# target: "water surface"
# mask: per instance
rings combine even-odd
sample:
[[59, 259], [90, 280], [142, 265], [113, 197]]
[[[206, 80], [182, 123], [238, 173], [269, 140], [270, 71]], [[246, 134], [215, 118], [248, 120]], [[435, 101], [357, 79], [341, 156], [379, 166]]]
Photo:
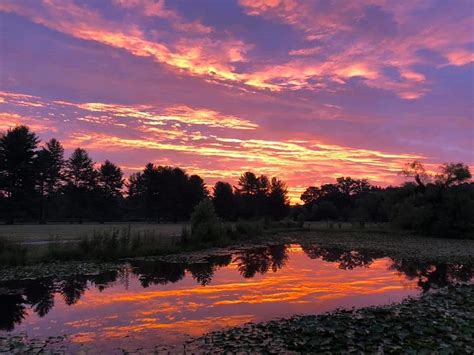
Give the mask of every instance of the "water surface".
[[91, 348], [109, 351], [119, 348], [132, 349], [160, 344], [177, 347], [191, 337], [227, 327], [291, 316], [295, 314], [317, 314], [336, 309], [386, 304], [399, 301], [409, 296], [416, 296], [435, 287], [442, 287], [455, 282], [467, 282], [473, 277], [473, 269], [470, 265], [416, 263], [392, 259], [373, 252], [349, 252], [338, 249], [327, 249], [314, 246], [278, 245], [239, 252], [232, 255], [210, 257], [206, 262], [190, 264], [153, 261], [134, 262], [126, 267], [95, 276], [79, 276], [72, 278], [0, 283], [0, 335], [24, 333], [31, 337], [43, 337], [67, 334], [72, 349]]

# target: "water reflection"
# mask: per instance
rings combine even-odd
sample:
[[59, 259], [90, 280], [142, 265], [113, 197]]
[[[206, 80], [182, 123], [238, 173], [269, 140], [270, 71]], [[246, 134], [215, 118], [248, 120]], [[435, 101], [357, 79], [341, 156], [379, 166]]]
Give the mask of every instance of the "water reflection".
[[240, 274], [245, 278], [253, 278], [258, 273], [263, 275], [270, 270], [276, 272], [285, 266], [288, 260], [288, 245], [276, 245], [274, 246], [264, 247], [246, 251], [237, 254], [234, 261], [237, 265]]
[[339, 268], [345, 270], [351, 270], [358, 267], [366, 267], [372, 264], [373, 260], [384, 257], [383, 253], [365, 250], [363, 251], [349, 251], [338, 248], [323, 248], [312, 245], [302, 245], [303, 251], [312, 259], [321, 259], [328, 262], [337, 263]]
[[390, 268], [399, 272], [410, 280], [416, 280], [419, 287], [425, 292], [433, 288], [439, 288], [444, 287], [458, 283], [465, 283], [470, 281], [474, 276], [474, 267], [470, 264], [454, 264], [440, 263], [436, 264], [424, 263], [402, 260], [394, 260]]
[[[231, 255], [211, 257], [204, 262], [188, 264], [148, 260], [134, 261], [129, 266], [96, 275], [85, 275], [61, 279], [31, 280], [0, 283], [0, 330], [12, 331], [33, 313], [40, 318], [45, 317], [60, 299], [68, 306], [76, 305], [86, 293], [96, 289], [99, 293], [120, 284], [127, 289], [132, 277], [142, 289], [162, 287], [148, 294], [146, 299], [163, 299], [162, 305], [167, 304], [174, 310], [185, 309], [198, 313], [201, 306], [204, 311], [210, 307], [214, 310], [227, 305], [250, 304], [291, 303], [292, 308], [299, 304], [310, 304], [318, 294], [325, 293], [319, 300], [346, 296], [352, 292], [362, 295], [371, 294], [373, 285], [377, 283], [387, 283], [388, 277], [394, 272], [404, 279], [409, 280], [424, 292], [437, 287], [443, 287], [454, 283], [470, 281], [474, 275], [473, 264], [434, 264], [384, 258], [389, 261], [383, 265], [375, 262], [385, 256], [377, 252], [363, 251], [349, 251], [338, 248], [323, 248], [312, 245], [295, 246], [276, 245], [247, 250]], [[385, 269], [383, 277], [379, 274], [366, 279], [362, 273], [357, 280], [350, 280], [351, 272], [361, 268]], [[236, 269], [243, 281], [270, 273], [284, 273], [266, 280], [240, 284], [235, 277], [230, 279], [228, 275]], [[186, 288], [174, 289], [172, 285], [182, 281], [189, 274], [199, 287], [211, 288], [208, 293], [186, 284]], [[131, 296], [119, 296], [116, 301], [127, 299], [138, 302], [138, 289], [127, 291]], [[244, 317], [247, 322], [250, 316], [237, 309], [232, 309], [231, 315], [226, 314], [221, 316], [236, 317]], [[218, 285], [213, 285], [213, 280], [219, 269], [224, 269]], [[203, 314], [192, 322], [203, 322], [207, 315]], [[379, 289], [397, 289], [392, 285], [383, 285]], [[331, 270], [331, 265], [342, 271], [336, 274]], [[302, 261], [290, 266], [292, 258]], [[307, 263], [301, 259], [305, 254], [310, 259]], [[173, 320], [173, 315], [167, 314], [167, 321]], [[321, 268], [327, 268], [324, 278]], [[262, 294], [261, 289], [268, 289], [267, 294]], [[189, 320], [184, 315], [181, 323]], [[182, 297], [191, 297], [183, 302]], [[273, 309], [265, 312], [272, 315]], [[150, 321], [155, 328], [159, 325]], [[149, 309], [148, 313], [157, 312]]]

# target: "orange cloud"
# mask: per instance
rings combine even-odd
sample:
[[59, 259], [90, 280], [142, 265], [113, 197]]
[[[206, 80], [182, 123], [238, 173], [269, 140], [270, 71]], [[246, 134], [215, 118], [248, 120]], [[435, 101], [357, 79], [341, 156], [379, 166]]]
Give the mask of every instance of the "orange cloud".
[[[321, 89], [326, 87], [325, 80], [343, 84], [344, 80], [357, 76], [365, 78], [367, 85], [396, 92], [401, 98], [412, 98], [424, 95], [420, 82], [421, 74], [415, 72], [407, 67], [417, 62], [411, 49], [404, 44], [399, 44], [400, 38], [388, 39], [383, 53], [369, 41], [359, 40], [356, 44], [329, 57], [320, 59], [309, 58], [304, 61], [290, 60], [285, 63], [271, 63], [265, 59], [257, 59], [251, 68], [237, 70], [235, 63], [250, 61], [246, 54], [253, 46], [238, 40], [218, 40], [203, 36], [199, 38], [189, 38], [183, 37], [170, 43], [164, 41], [152, 41], [136, 26], [128, 26], [103, 19], [98, 13], [75, 4], [69, 0], [48, 0], [43, 2], [45, 14], [15, 2], [7, 1], [0, 4], [0, 11], [12, 12], [28, 17], [35, 22], [77, 38], [99, 42], [105, 45], [122, 49], [141, 57], [151, 57], [156, 61], [186, 72], [212, 80], [228, 82], [238, 85], [242, 84], [258, 89], [280, 90]], [[315, 15], [308, 3], [300, 3], [295, 0], [283, 0], [281, 1], [241, 1], [242, 6], [248, 10], [250, 15], [258, 15], [270, 13], [303, 30], [308, 38], [325, 34], [322, 38], [326, 41], [339, 32], [352, 30], [347, 24], [348, 14], [361, 13], [363, 6], [352, 3], [346, 3], [337, 11], [333, 10], [328, 14]], [[148, 16], [168, 17], [184, 30], [193, 24], [182, 23], [179, 15], [165, 7], [163, 1], [134, 0], [130, 1], [116, 0], [117, 5], [127, 8], [140, 8]], [[383, 66], [388, 64], [394, 65], [404, 72], [409, 71], [415, 75], [403, 76], [404, 82], [400, 84], [381, 74]], [[309, 56], [319, 53], [320, 49], [312, 47], [291, 50], [290, 55]], [[436, 41], [423, 43], [417, 42], [419, 48], [424, 46], [438, 48], [446, 42], [442, 40]], [[451, 63], [465, 63], [465, 55], [451, 54]], [[193, 29], [192, 31], [206, 36], [207, 30]], [[324, 52], [324, 44], [320, 52]]]
[[94, 103], [84, 103], [80, 104], [63, 101], [55, 101], [56, 104], [67, 106], [72, 106], [93, 112], [109, 113], [119, 117], [133, 117], [139, 119], [142, 124], [151, 126], [156, 125], [163, 125], [169, 121], [182, 123], [192, 125], [202, 125], [211, 127], [226, 128], [242, 130], [252, 130], [257, 129], [258, 125], [248, 120], [229, 115], [225, 115], [213, 110], [207, 109], [197, 109], [189, 107], [185, 105], [176, 105], [159, 108], [149, 105], [139, 105], [129, 106], [116, 104]]
[[24, 117], [18, 114], [14, 113], [4, 112], [0, 112], [0, 133], [9, 129], [22, 125], [26, 125], [30, 127], [34, 131], [37, 133], [50, 132], [58, 132], [54, 125], [49, 122], [45, 121], [39, 121], [28, 117]]
[[[0, 96], [6, 104], [26, 107], [33, 112], [27, 117], [5, 112], [0, 116], [3, 129], [26, 123], [36, 132], [61, 132], [62, 137], [56, 137], [62, 140], [66, 148], [73, 149], [79, 146], [95, 151], [121, 154], [125, 171], [130, 172], [140, 171], [148, 159], [158, 164], [181, 166], [191, 173], [199, 174], [210, 184], [223, 180], [235, 183], [242, 172], [249, 171], [278, 177], [288, 182], [291, 201], [297, 203], [301, 194], [307, 186], [330, 182], [343, 175], [355, 177], [368, 178], [372, 183], [381, 184], [395, 183], [399, 181], [398, 173], [406, 162], [425, 158], [418, 154], [390, 153], [373, 149], [362, 149], [324, 142], [312, 137], [303, 139], [292, 138], [278, 139], [261, 138], [266, 130], [251, 121], [204, 108], [194, 108], [184, 105], [125, 105], [106, 103], [77, 103], [66, 101], [45, 101], [39, 97], [8, 92], [2, 92]], [[132, 166], [127, 160], [132, 149], [143, 152], [143, 161]], [[45, 108], [53, 115], [46, 120], [40, 110]], [[201, 126], [207, 127], [207, 132], [200, 132]], [[239, 136], [244, 130], [246, 139]]]
[[232, 63], [242, 60], [245, 53], [250, 47], [242, 41], [235, 40], [223, 41], [206, 38], [183, 40], [179, 43], [175, 43], [174, 48], [163, 43], [155, 42], [146, 39], [144, 33], [135, 26], [124, 28], [123, 24], [116, 23], [103, 19], [98, 13], [77, 5], [69, 0], [48, 0], [43, 2], [44, 9], [47, 13], [43, 14], [30, 7], [24, 6], [16, 2], [8, 1], [0, 3], [0, 11], [11, 12], [28, 17], [34, 22], [81, 39], [95, 41], [113, 47], [123, 49], [137, 56], [146, 57], [152, 57], [155, 61], [169, 65], [178, 69], [185, 70], [192, 74], [213, 77], [222, 80], [239, 80], [239, 75], [235, 73], [235, 69]]
[[216, 163], [214, 169], [202, 169], [190, 167], [190, 171], [194, 173], [202, 173], [204, 178], [214, 181], [220, 179], [236, 181], [243, 171], [250, 170], [277, 176], [287, 181], [290, 186], [290, 196], [293, 203], [298, 202], [300, 194], [304, 191], [304, 186], [293, 188], [302, 177], [306, 182], [315, 171], [321, 176], [326, 174], [326, 178], [314, 182], [332, 181], [343, 174], [358, 177], [368, 178], [373, 182], [386, 183], [393, 180], [406, 162], [422, 158], [421, 156], [410, 154], [390, 154], [378, 151], [323, 144], [315, 141], [309, 141], [299, 144], [282, 141], [271, 141], [251, 139], [245, 140], [207, 137], [203, 139], [175, 142], [167, 140], [159, 141], [140, 138], [135, 139], [107, 134], [91, 133], [73, 133], [67, 141], [67, 146], [80, 146], [95, 150], [108, 151], [122, 150], [127, 152], [131, 149], [146, 150], [169, 151], [199, 157], [212, 157]]

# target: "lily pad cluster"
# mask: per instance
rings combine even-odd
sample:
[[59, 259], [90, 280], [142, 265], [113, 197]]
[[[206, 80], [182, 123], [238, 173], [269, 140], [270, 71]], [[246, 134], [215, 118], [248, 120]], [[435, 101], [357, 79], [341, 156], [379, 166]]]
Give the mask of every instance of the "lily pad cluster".
[[30, 338], [25, 334], [20, 334], [14, 336], [4, 337], [0, 337], [0, 354], [49, 354], [53, 355], [66, 354], [65, 336], [52, 336], [44, 339]]
[[27, 266], [5, 267], [0, 267], [0, 282], [15, 280], [26, 280], [54, 278], [62, 278], [77, 275], [96, 275], [107, 271], [111, 271], [124, 266], [125, 262], [94, 263], [88, 262], [56, 262], [52, 263], [44, 263]]
[[449, 354], [474, 353], [474, 285], [460, 285], [443, 289], [435, 293], [426, 294], [419, 299], [410, 299], [395, 305], [365, 308], [357, 310], [339, 310], [328, 314], [316, 316], [299, 316], [257, 324], [251, 323], [241, 327], [210, 333], [187, 344], [187, 350], [191, 352], [219, 353], [228, 352], [261, 353], [299, 353], [303, 352], [324, 353], [410, 353]]

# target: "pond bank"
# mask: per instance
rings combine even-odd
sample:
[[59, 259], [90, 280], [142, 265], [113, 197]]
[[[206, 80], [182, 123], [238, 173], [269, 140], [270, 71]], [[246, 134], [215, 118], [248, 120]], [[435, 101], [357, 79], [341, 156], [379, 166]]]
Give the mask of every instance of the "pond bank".
[[328, 248], [338, 248], [349, 251], [358, 250], [366, 250], [376, 252], [383, 256], [402, 259], [427, 262], [470, 263], [474, 262], [474, 239], [453, 239], [420, 237], [409, 234], [355, 231], [282, 231], [270, 235], [235, 241], [224, 247], [215, 247], [187, 252], [177, 252], [165, 255], [142, 258], [125, 259], [109, 262], [76, 261], [43, 263], [28, 266], [0, 267], [0, 281], [47, 278], [52, 276], [61, 277], [76, 275], [92, 275], [122, 267], [129, 260], [151, 259], [172, 262], [198, 262], [215, 255], [225, 255], [237, 250], [248, 249], [268, 245], [299, 243], [303, 245], [315, 245]]

